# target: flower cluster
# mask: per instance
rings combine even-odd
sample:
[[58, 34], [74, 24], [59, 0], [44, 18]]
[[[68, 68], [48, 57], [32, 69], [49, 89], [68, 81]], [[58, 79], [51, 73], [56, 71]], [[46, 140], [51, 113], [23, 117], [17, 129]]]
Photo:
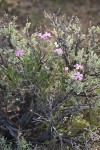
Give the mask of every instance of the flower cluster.
[[75, 64], [74, 66], [78, 71], [79, 69], [82, 70], [83, 69], [83, 65], [79, 64]]
[[58, 48], [53, 51], [59, 55], [62, 55], [63, 54], [63, 50], [60, 48]]
[[25, 54], [24, 53], [23, 49], [19, 49], [15, 51], [15, 56], [17, 57], [21, 57]]
[[41, 39], [45, 40], [45, 39], [53, 37], [51, 35], [51, 33], [45, 32], [44, 34], [40, 33], [38, 35]]
[[[81, 81], [83, 80], [83, 73], [82, 75], [79, 71], [75, 71], [77, 72], [74, 72], [73, 77], [73, 79]], [[74, 66], [76, 69], [77, 70], [82, 70], [83, 69], [83, 65], [79, 64], [75, 64]]]
[[74, 72], [73, 77], [73, 79], [81, 81], [83, 80], [83, 74], [82, 74], [79, 72]]

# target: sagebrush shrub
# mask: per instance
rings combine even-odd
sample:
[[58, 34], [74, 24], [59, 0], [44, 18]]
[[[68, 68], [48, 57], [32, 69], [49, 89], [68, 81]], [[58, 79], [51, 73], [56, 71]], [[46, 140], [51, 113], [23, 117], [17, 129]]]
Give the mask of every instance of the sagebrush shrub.
[[[29, 123], [35, 127], [40, 128], [41, 133], [46, 130], [51, 129], [52, 140], [53, 144], [53, 149], [56, 149], [57, 144], [56, 141], [58, 140], [60, 144], [60, 149], [70, 149], [74, 148], [85, 149], [92, 149], [91, 144], [95, 145], [92, 139], [95, 138], [95, 132], [100, 128], [99, 118], [100, 109], [99, 111], [100, 101], [100, 62], [99, 57], [100, 43], [99, 39], [100, 33], [100, 27], [90, 26], [88, 29], [88, 33], [84, 34], [82, 31], [82, 26], [79, 21], [77, 17], [73, 16], [68, 20], [65, 15], [59, 18], [54, 14], [53, 15], [49, 15], [45, 13], [45, 16], [50, 19], [52, 25], [52, 29], [45, 29], [45, 31], [40, 30], [35, 32], [31, 34], [29, 33], [30, 23], [26, 23], [26, 27], [21, 31], [19, 32], [15, 23], [15, 18], [6, 25], [2, 23], [2, 28], [0, 28], [0, 35], [4, 40], [4, 45], [0, 46], [0, 57], [1, 61], [0, 70], [0, 89], [2, 98], [1, 103], [2, 108], [7, 114], [10, 110], [13, 111], [12, 107], [14, 106], [15, 111], [18, 115], [19, 119], [15, 117], [16, 121], [22, 129], [23, 133], [23, 125], [27, 130], [29, 127]], [[24, 114], [25, 112], [26, 118], [25, 122], [21, 124], [22, 121], [21, 118]], [[25, 108], [20, 106], [22, 103], [25, 104]], [[30, 132], [35, 132], [32, 128]], [[50, 143], [45, 145], [50, 147]], [[98, 140], [100, 137], [97, 132]], [[14, 105], [18, 102], [18, 106]], [[17, 107], [19, 108], [17, 111]], [[34, 135], [33, 140], [34, 142]]]

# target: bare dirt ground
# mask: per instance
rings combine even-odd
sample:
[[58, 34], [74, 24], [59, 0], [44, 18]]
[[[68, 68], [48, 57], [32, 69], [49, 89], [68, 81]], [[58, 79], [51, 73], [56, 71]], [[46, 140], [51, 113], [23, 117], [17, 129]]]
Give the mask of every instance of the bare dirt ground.
[[71, 15], [77, 15], [77, 16], [80, 20], [83, 26], [85, 32], [87, 28], [87, 26], [89, 26], [91, 20], [93, 25], [100, 25], [100, 0], [0, 0], [0, 13], [3, 14], [1, 13], [5, 11], [9, 14], [13, 15], [18, 16], [18, 23], [20, 27], [23, 27], [25, 24], [28, 16], [29, 21], [32, 22], [33, 27], [37, 26], [40, 24], [44, 25], [44, 24], [48, 25], [48, 21], [44, 18], [44, 10], [48, 13], [56, 13], [59, 9], [59, 8], [61, 9], [60, 13], [62, 14], [66, 13], [69, 17], [69, 13]]

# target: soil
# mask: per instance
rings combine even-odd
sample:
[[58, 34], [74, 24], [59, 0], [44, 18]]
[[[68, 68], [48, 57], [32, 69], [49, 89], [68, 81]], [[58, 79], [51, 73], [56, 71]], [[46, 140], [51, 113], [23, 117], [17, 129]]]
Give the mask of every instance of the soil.
[[60, 8], [60, 14], [62, 14], [66, 13], [68, 15], [66, 16], [73, 15], [73, 14], [78, 16], [77, 17], [80, 19], [82, 26], [83, 24], [84, 31], [86, 31], [88, 26], [90, 25], [90, 21], [92, 21], [92, 24], [95, 25], [100, 25], [100, 0], [63, 0], [26, 0], [0, 0], [0, 13], [6, 11], [8, 14], [18, 16], [18, 23], [21, 28], [23, 28], [24, 27], [28, 17], [28, 19], [32, 24], [33, 28], [41, 24], [44, 25], [48, 25], [48, 20], [45, 19], [44, 14], [44, 10], [48, 13], [56, 13]]

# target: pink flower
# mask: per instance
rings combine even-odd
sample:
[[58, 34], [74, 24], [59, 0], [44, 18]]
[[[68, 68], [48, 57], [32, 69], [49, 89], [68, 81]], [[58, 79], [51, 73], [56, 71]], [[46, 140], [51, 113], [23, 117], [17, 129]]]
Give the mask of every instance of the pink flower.
[[44, 35], [48, 37], [52, 37], [51, 34], [52, 33], [45, 32], [45, 34]]
[[15, 51], [15, 56], [20, 57], [22, 57], [24, 55], [24, 51], [21, 49], [19, 49]]
[[79, 64], [75, 64], [74, 66], [77, 70], [81, 69], [82, 70], [83, 69], [83, 65]]
[[45, 36], [45, 34], [39, 33], [38, 35], [40, 38], [45, 40], [46, 38], [47, 40], [47, 36]]
[[46, 39], [49, 37], [53, 37], [51, 35], [51, 33], [45, 32], [44, 34], [40, 33], [38, 35], [40, 38], [45, 40]]
[[70, 69], [67, 67], [65, 67], [64, 70], [67, 71]]
[[62, 55], [63, 53], [62, 49], [60, 48], [56, 49], [53, 51], [59, 55]]
[[73, 78], [76, 80], [82, 81], [83, 79], [83, 74], [80, 73], [80, 72], [76, 72], [73, 74]]

